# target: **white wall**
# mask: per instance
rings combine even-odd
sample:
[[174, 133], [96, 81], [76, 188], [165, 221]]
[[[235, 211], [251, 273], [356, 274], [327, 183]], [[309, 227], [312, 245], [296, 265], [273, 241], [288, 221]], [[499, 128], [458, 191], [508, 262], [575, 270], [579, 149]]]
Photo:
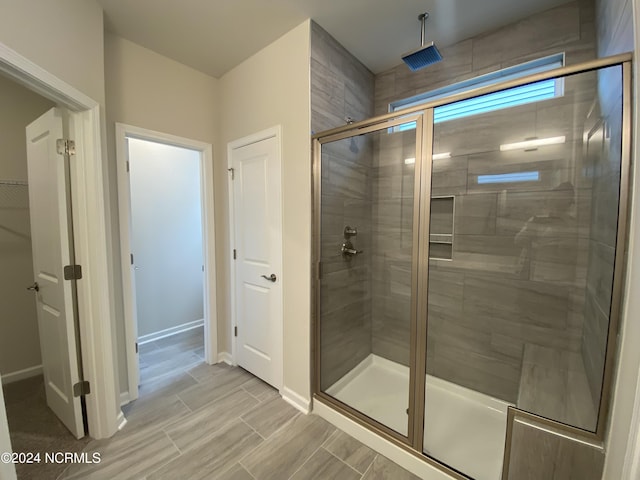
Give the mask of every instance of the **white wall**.
[[143, 336], [203, 319], [203, 291], [202, 216], [200, 186], [200, 153], [193, 150], [136, 139], [128, 139], [130, 170], [132, 244], [135, 266], [138, 336]]
[[[224, 157], [224, 161], [216, 161], [216, 229], [223, 235], [228, 235], [228, 201], [226, 149], [227, 143], [276, 125], [282, 125], [283, 262], [284, 330], [284, 386], [308, 401], [310, 397], [310, 305], [311, 191], [309, 66], [310, 48], [310, 21], [301, 24], [220, 78], [221, 118], [221, 135], [217, 151], [219, 158]], [[218, 268], [224, 280], [218, 282], [219, 300], [219, 319], [229, 319], [229, 267], [230, 249], [228, 237], [218, 241]], [[220, 351], [231, 352], [231, 329], [228, 323], [225, 332], [220, 331]]]
[[[629, 479], [630, 472], [625, 469], [625, 462], [638, 453], [628, 450], [628, 446], [632, 448], [637, 441], [639, 417], [634, 417], [634, 404], [640, 401], [637, 388], [640, 370], [640, 349], [637, 342], [640, 337], [640, 299], [637, 294], [640, 289], [640, 169], [634, 168], [632, 172], [632, 200], [627, 275], [621, 323], [621, 331], [613, 402], [606, 444], [607, 453], [603, 479]], [[628, 51], [635, 47], [636, 52], [640, 51], [639, 21], [640, 17], [640, 0], [599, 0], [597, 4], [598, 10], [599, 54], [603, 56]], [[632, 151], [632, 162], [636, 163], [640, 156], [640, 113], [638, 109], [638, 96], [640, 92], [640, 82], [638, 64], [634, 63], [634, 86], [635, 109], [632, 129], [634, 140]]]
[[93, 0], [61, 0], [57, 1], [43, 0], [0, 0], [0, 41], [17, 52], [98, 102], [104, 104], [103, 12], [100, 6]]
[[[127, 390], [127, 378], [121, 277], [117, 199], [117, 188], [115, 136], [115, 121], [139, 127], [179, 136], [216, 145], [218, 128], [218, 80], [122, 38], [107, 33], [105, 37], [105, 73], [109, 183], [111, 203], [113, 243], [112, 258], [115, 278], [116, 318], [120, 387], [122, 392]], [[225, 235], [224, 231], [217, 233], [221, 240]], [[214, 157], [214, 164], [225, 160]], [[224, 277], [218, 276], [218, 282], [224, 281]], [[216, 178], [216, 182], [225, 181], [226, 175], [221, 180]]]
[[[28, 187], [6, 187], [0, 186], [0, 270], [0, 304], [3, 308], [0, 318], [0, 374], [5, 375], [41, 365], [41, 359], [35, 299], [34, 294], [24, 288], [34, 282], [30, 234], [28, 199]], [[3, 77], [0, 77], [0, 143], [0, 180], [28, 181], [25, 127], [42, 114], [54, 106], [52, 102]], [[18, 235], [9, 232], [1, 227], [9, 228], [22, 234]]]

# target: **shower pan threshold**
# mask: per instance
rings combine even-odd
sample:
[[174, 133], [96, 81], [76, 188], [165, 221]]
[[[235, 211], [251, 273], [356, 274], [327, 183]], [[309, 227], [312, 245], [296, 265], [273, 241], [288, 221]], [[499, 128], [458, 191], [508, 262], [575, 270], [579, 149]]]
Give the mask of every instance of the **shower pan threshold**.
[[[426, 380], [425, 431], [424, 444], [425, 450], [430, 456], [478, 480], [499, 480], [501, 476], [507, 416], [508, 403], [427, 374]], [[409, 388], [409, 368], [376, 355], [370, 355], [325, 391], [328, 394], [406, 436], [408, 425], [407, 413]]]

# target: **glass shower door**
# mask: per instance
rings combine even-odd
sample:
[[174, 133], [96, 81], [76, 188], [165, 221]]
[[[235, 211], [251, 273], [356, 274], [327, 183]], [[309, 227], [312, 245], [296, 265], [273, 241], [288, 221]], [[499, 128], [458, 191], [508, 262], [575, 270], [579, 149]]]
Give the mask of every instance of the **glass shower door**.
[[420, 116], [408, 120], [398, 121], [354, 131], [323, 142], [320, 161], [320, 214], [320, 265], [319, 326], [317, 351], [320, 368], [317, 373], [320, 391], [338, 402], [352, 413], [375, 421], [391, 434], [407, 441], [410, 431], [409, 426], [412, 342], [411, 335], [417, 272], [413, 266], [416, 253], [416, 200], [414, 196], [421, 156], [416, 127], [423, 123]]
[[427, 363], [424, 436], [424, 452], [476, 480], [498, 480], [501, 476], [508, 406], [588, 431], [595, 432], [601, 398], [616, 245], [621, 163], [621, 67], [613, 67], [527, 85], [528, 89], [547, 88], [546, 97], [526, 102], [514, 89], [473, 99], [473, 110], [466, 109], [464, 101], [434, 109], [434, 121], [428, 300]]

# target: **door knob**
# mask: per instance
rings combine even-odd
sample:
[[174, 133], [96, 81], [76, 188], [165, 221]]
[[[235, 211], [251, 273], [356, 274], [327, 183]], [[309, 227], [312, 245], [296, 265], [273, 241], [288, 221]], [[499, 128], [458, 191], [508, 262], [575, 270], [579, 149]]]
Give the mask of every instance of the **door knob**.
[[34, 284], [28, 287], [27, 288], [26, 286], [27, 290], [34, 291], [38, 292], [40, 288], [39, 289], [39, 284], [36, 282], [34, 282]]
[[270, 276], [262, 275], [263, 278], [272, 282], [276, 282], [277, 278], [277, 276], [276, 275], [272, 273]]

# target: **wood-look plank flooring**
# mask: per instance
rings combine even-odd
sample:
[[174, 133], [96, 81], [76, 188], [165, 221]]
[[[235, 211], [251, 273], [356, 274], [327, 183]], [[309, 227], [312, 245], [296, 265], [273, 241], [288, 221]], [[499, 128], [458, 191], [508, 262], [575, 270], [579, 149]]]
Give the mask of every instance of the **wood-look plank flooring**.
[[101, 454], [101, 462], [97, 464], [70, 465], [58, 480], [129, 480], [189, 479], [257, 480], [278, 479], [413, 480], [418, 478], [315, 415], [304, 415], [282, 399], [278, 392], [243, 369], [222, 364], [210, 366], [204, 362], [202, 328], [144, 345], [140, 348], [141, 382], [139, 399], [123, 408], [127, 421], [125, 427], [109, 440], [90, 441], [84, 452]]

